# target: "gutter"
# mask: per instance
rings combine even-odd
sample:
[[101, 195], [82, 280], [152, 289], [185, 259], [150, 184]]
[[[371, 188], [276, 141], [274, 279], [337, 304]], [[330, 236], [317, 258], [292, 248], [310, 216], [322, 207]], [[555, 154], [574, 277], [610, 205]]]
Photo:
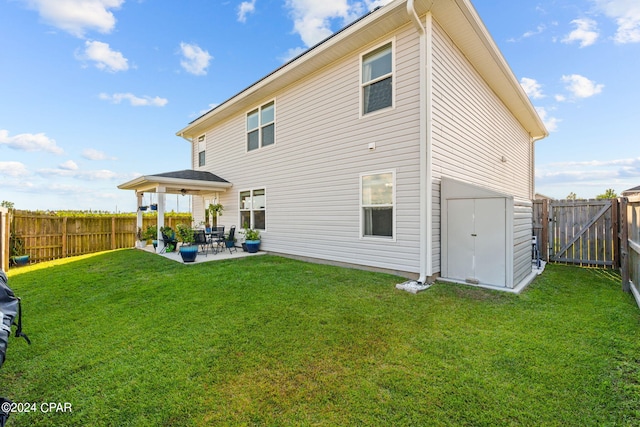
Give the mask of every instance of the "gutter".
[[432, 15], [429, 11], [426, 16], [426, 27], [422, 24], [414, 6], [414, 0], [407, 0], [407, 12], [416, 29], [419, 36], [420, 61], [419, 108], [420, 169], [419, 174], [419, 249], [420, 269], [418, 281], [421, 285], [426, 284], [429, 277], [433, 275], [433, 269], [432, 260], [433, 256], [432, 203], [433, 192], [432, 185], [432, 94], [432, 70], [433, 62]]

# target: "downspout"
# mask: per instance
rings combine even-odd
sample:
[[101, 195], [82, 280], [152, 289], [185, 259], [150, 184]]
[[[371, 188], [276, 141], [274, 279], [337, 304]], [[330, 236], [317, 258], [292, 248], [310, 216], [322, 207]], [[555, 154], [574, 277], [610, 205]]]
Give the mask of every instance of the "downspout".
[[420, 140], [419, 179], [419, 234], [420, 238], [419, 245], [420, 269], [418, 282], [425, 285], [429, 277], [433, 275], [432, 257], [433, 253], [432, 206], [433, 191], [432, 186], [432, 107], [432, 69], [433, 63], [432, 56], [432, 15], [429, 11], [426, 16], [426, 27], [422, 24], [414, 6], [414, 0], [407, 0], [407, 12], [419, 35], [419, 61], [420, 65], [419, 76], [419, 136]]

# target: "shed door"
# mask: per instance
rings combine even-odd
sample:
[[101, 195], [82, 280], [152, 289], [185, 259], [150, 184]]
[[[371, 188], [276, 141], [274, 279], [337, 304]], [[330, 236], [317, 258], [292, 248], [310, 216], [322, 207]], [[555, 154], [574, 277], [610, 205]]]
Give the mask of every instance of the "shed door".
[[464, 281], [476, 282], [498, 286], [506, 286], [506, 220], [505, 216], [506, 200], [502, 198], [489, 198], [487, 199], [449, 199], [447, 208], [447, 274], [448, 278]]

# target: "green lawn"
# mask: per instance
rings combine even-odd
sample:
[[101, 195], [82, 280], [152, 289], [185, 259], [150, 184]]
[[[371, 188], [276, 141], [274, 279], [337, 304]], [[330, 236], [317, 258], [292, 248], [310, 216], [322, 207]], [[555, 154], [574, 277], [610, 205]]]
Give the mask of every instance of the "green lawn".
[[[24, 302], [24, 327], [34, 344], [11, 338], [7, 361], [0, 372], [0, 394], [18, 402], [37, 402], [37, 412], [12, 414], [8, 426], [191, 426], [230, 425], [503, 426], [567, 426], [640, 425], [640, 312], [632, 297], [622, 292], [618, 275], [602, 270], [551, 265], [521, 296], [441, 283], [416, 296], [393, 288], [401, 279], [388, 275], [305, 263], [272, 256], [266, 256], [185, 266], [142, 251], [124, 250], [11, 270], [8, 283]], [[72, 413], [42, 413], [41, 402], [71, 403]]]

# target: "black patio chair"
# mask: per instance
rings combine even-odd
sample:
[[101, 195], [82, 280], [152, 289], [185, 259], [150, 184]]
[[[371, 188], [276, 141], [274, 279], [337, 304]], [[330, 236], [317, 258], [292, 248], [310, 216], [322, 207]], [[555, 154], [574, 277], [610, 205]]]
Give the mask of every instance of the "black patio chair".
[[177, 249], [177, 244], [178, 242], [174, 233], [170, 238], [164, 231], [160, 234], [162, 234], [162, 239], [164, 243], [164, 246], [160, 253], [165, 253], [168, 245], [172, 245], [174, 249]]
[[235, 246], [235, 231], [236, 227], [235, 225], [230, 228], [229, 235], [223, 240], [224, 244], [223, 248], [228, 248], [230, 254], [234, 249], [237, 253], [237, 249]]
[[194, 243], [198, 245], [200, 249], [199, 252], [205, 254], [205, 257], [208, 253], [208, 249], [209, 243], [207, 240], [206, 234], [204, 230], [195, 230], [194, 233]]

